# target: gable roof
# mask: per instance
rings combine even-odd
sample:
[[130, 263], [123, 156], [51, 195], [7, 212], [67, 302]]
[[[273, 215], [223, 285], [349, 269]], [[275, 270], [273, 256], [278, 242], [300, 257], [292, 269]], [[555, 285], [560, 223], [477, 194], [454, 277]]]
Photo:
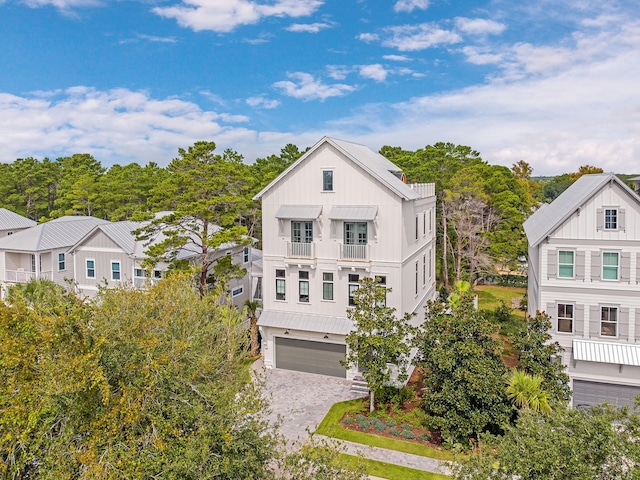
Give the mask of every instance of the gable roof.
[[92, 236], [98, 231], [102, 232], [122, 249], [127, 254], [132, 255], [136, 250], [136, 239], [132, 231], [140, 227], [142, 223], [130, 221], [120, 221], [118, 222], [100, 224], [95, 226], [78, 240], [70, 249], [72, 251], [74, 250]]
[[37, 222], [4, 208], [0, 208], [0, 230], [8, 230], [28, 228], [32, 227], [37, 225]]
[[400, 197], [406, 200], [412, 200], [422, 198], [419, 194], [397, 177], [396, 174], [401, 174], [402, 170], [383, 156], [373, 151], [364, 145], [354, 143], [325, 136], [306, 153], [297, 160], [257, 194], [254, 196], [254, 200], [258, 200], [281, 180], [302, 163], [312, 154], [325, 144], [329, 144], [348, 159], [360, 167], [393, 192]]
[[93, 217], [81, 216], [76, 217], [72, 216], [65, 216], [15, 233], [12, 235], [0, 239], [0, 249], [7, 250], [31, 252], [46, 251], [59, 248], [66, 248], [73, 245], [90, 231], [97, 225], [110, 222]]
[[583, 175], [568, 188], [550, 204], [544, 204], [524, 222], [523, 226], [531, 247], [535, 247], [571, 216], [579, 208], [605, 186], [612, 182], [617, 184], [631, 196], [636, 202], [640, 203], [640, 198], [622, 181], [613, 173]]

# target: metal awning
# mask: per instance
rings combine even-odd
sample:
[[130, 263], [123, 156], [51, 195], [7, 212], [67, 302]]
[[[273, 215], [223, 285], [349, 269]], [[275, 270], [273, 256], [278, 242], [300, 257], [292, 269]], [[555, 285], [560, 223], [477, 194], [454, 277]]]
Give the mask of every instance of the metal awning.
[[626, 344], [574, 339], [573, 342], [573, 356], [575, 360], [634, 366], [640, 366], [640, 345], [634, 344]]
[[377, 206], [333, 206], [329, 215], [329, 219], [334, 220], [349, 220], [372, 221], [375, 219], [377, 212]]
[[263, 311], [259, 318], [258, 323], [259, 326], [279, 328], [333, 334], [346, 335], [353, 330], [353, 323], [345, 317], [339, 317], [319, 315], [304, 314], [278, 311]]
[[281, 219], [291, 219], [308, 220], [306, 219], [314, 220], [318, 218], [322, 210], [322, 206], [287, 205], [282, 205], [276, 214], [276, 218]]

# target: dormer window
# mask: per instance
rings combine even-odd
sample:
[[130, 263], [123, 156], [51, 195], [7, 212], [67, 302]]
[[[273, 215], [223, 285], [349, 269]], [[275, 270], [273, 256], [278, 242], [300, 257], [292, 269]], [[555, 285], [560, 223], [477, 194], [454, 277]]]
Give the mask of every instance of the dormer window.
[[331, 170], [323, 170], [323, 191], [333, 191], [333, 171]]

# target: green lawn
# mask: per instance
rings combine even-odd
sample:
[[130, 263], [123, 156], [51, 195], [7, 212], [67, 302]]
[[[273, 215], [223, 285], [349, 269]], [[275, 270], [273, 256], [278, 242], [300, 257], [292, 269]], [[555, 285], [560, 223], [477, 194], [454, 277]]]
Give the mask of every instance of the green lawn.
[[339, 455], [346, 463], [354, 465], [364, 465], [367, 474], [377, 477], [384, 478], [390, 480], [450, 480], [449, 476], [424, 471], [373, 460], [357, 457], [345, 454]]
[[361, 411], [362, 399], [348, 401], [334, 404], [318, 427], [316, 433], [339, 439], [403, 452], [441, 460], [453, 460], [453, 455], [449, 452], [437, 450], [421, 444], [395, 439], [380, 436], [343, 428], [339, 423], [346, 412], [357, 412]]
[[[510, 308], [512, 299], [513, 298], [517, 297], [521, 298], [526, 292], [525, 288], [504, 287], [489, 285], [480, 285], [475, 288], [474, 292], [478, 297], [478, 308], [481, 310], [494, 310], [500, 305], [500, 301], [504, 301]], [[514, 310], [513, 312], [517, 317], [525, 318], [525, 312], [518, 310]]]

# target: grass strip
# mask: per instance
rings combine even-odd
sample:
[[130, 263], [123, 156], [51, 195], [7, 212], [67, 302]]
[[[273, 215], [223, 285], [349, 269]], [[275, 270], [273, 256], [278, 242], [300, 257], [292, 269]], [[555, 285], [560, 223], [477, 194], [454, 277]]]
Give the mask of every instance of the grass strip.
[[357, 412], [361, 411], [362, 403], [362, 399], [357, 399], [344, 402], [340, 402], [333, 405], [318, 427], [315, 433], [347, 441], [408, 453], [441, 460], [453, 460], [453, 454], [449, 452], [437, 450], [433, 448], [420, 444], [376, 435], [348, 429], [342, 427], [339, 423], [345, 413]]
[[390, 480], [448, 480], [451, 478], [441, 474], [433, 473], [378, 461], [354, 456], [346, 454], [340, 454], [341, 460], [354, 467], [363, 465], [368, 475], [370, 475]]

